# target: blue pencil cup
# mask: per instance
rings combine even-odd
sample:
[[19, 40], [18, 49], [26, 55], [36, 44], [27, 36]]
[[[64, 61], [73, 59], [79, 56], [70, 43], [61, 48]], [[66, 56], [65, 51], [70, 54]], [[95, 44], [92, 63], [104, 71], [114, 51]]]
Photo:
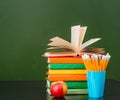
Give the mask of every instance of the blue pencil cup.
[[87, 74], [87, 79], [88, 83], [87, 81], [88, 85], [88, 93], [89, 97], [98, 98], [103, 97], [104, 93], [105, 80], [106, 72], [107, 71], [88, 71]]
[[90, 98], [87, 100], [104, 100], [103, 97], [97, 98], [88, 97]]

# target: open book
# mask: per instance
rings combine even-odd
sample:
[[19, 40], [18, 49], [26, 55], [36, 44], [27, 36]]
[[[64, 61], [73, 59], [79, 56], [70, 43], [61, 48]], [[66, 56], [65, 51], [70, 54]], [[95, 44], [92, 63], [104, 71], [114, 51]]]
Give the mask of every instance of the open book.
[[51, 56], [77, 56], [84, 53], [97, 53], [99, 54], [104, 53], [104, 48], [85, 48], [88, 46], [96, 42], [102, 38], [97, 38], [91, 39], [87, 41], [84, 44], [83, 41], [86, 31], [87, 27], [86, 26], [82, 27], [80, 27], [80, 25], [76, 26], [71, 27], [71, 43], [59, 37], [57, 37], [57, 36], [49, 40], [52, 41], [47, 45], [51, 47], [47, 48], [48, 51], [43, 55], [48, 57]]

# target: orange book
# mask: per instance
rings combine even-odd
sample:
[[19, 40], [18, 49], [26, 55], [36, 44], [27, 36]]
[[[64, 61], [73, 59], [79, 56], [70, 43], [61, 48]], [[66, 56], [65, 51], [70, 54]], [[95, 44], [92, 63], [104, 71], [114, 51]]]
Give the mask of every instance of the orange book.
[[68, 64], [73, 63], [71, 64], [76, 63], [81, 63], [79, 64], [83, 63], [83, 61], [81, 57], [81, 56], [77, 57], [49, 57], [48, 59], [48, 63], [64, 63]]
[[58, 74], [48, 74], [48, 80], [51, 81], [86, 81], [87, 79], [87, 78], [86, 74], [79, 74], [75, 75], [69, 74], [64, 75]]

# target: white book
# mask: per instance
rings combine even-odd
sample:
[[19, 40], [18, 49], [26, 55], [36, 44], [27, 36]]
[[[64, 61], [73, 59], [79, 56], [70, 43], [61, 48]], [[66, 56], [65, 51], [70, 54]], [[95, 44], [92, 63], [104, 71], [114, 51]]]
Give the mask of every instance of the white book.
[[[67, 94], [88, 94], [88, 89], [68, 89]], [[48, 89], [47, 87], [47, 92], [50, 96], [51, 94], [49, 87]]]
[[85, 48], [92, 44], [100, 40], [102, 38], [97, 38], [91, 39], [83, 43], [84, 38], [87, 28], [86, 26], [80, 27], [80, 25], [76, 26], [71, 27], [71, 42], [69, 42], [57, 36], [52, 38], [53, 39], [50, 39], [51, 42], [47, 45], [51, 47], [47, 48], [48, 51], [43, 55], [48, 57], [49, 56], [74, 56], [79, 55], [83, 53], [97, 53], [99, 54], [104, 53], [104, 48]]

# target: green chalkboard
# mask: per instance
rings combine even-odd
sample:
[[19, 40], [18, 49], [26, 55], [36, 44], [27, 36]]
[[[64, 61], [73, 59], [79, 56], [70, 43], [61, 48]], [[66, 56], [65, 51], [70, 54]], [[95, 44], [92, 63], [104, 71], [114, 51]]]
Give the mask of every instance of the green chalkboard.
[[120, 11], [119, 13], [120, 5], [119, 7], [120, 1], [110, 0], [1, 0], [0, 3], [0, 81], [7, 80], [38, 80], [45, 79], [45, 73], [47, 70], [47, 58], [41, 57], [47, 47], [47, 43], [49, 43], [49, 39], [55, 36], [59, 36], [69, 41], [70, 39], [71, 26], [76, 25], [84, 25], [88, 26], [87, 32], [85, 38], [85, 40], [96, 37], [100, 37], [103, 39], [91, 46], [104, 47], [107, 53], [108, 51], [112, 57], [109, 64], [107, 71], [107, 78], [118, 80], [120, 80], [120, 76], [119, 72], [120, 68], [119, 63], [119, 57], [120, 45], [119, 47], [120, 38], [119, 40], [120, 34]]

